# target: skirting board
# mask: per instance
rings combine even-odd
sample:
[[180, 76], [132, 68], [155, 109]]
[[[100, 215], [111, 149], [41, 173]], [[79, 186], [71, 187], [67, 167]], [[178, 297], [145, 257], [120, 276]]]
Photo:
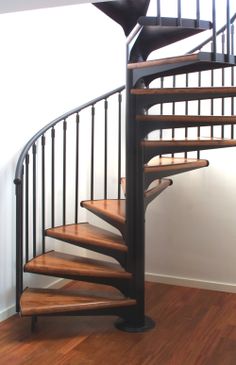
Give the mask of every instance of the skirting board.
[[175, 276], [166, 275], [146, 272], [145, 276], [145, 280], [148, 281], [171, 285], [184, 286], [194, 288], [204, 289], [211, 290], [226, 292], [232, 293], [236, 293], [236, 283], [232, 283], [216, 282], [190, 278]]
[[[0, 312], [0, 322], [1, 322], [7, 319], [12, 316], [16, 313], [15, 310], [15, 305], [13, 305], [1, 311]], [[70, 281], [66, 279], [58, 279], [46, 287], [49, 288], [58, 289], [62, 287], [68, 283]]]

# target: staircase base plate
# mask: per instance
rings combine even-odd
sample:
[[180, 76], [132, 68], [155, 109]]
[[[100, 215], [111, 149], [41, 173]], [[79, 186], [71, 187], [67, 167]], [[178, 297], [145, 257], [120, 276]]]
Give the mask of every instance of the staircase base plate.
[[146, 316], [145, 317], [144, 324], [141, 324], [143, 325], [133, 323], [125, 319], [121, 318], [118, 319], [115, 323], [115, 327], [120, 330], [127, 332], [133, 333], [144, 332], [152, 329], [155, 327], [155, 323], [150, 317]]

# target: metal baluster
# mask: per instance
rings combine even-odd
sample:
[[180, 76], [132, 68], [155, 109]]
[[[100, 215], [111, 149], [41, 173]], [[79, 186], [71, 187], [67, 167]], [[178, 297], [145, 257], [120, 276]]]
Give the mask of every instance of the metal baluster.
[[33, 144], [32, 150], [33, 156], [33, 179], [32, 183], [33, 189], [33, 203], [32, 201], [33, 207], [32, 205], [33, 211], [33, 257], [36, 257], [37, 252], [36, 251], [36, 218], [37, 220], [36, 211], [37, 207], [36, 196], [36, 152], [37, 154], [36, 144]]
[[122, 198], [121, 197], [121, 113], [122, 97], [121, 93], [119, 93], [118, 98], [118, 199]]
[[216, 39], [216, 11], [215, 0], [212, 0], [212, 20], [213, 24], [212, 31], [212, 35], [213, 39], [212, 44], [213, 60], [215, 61], [216, 59], [217, 48]]
[[[221, 101], [221, 111], [222, 117], [225, 113], [225, 98], [222, 98]], [[222, 54], [224, 54], [225, 46], [225, 35], [226, 34], [222, 33], [222, 38], [221, 36], [222, 42]], [[225, 86], [225, 68], [222, 68], [222, 87]], [[221, 128], [221, 138], [224, 138], [224, 125], [222, 125]]]
[[27, 154], [25, 160], [25, 258], [27, 263], [29, 260], [29, 204], [28, 206], [29, 202], [29, 154]]
[[[172, 105], [172, 115], [175, 115], [175, 102], [173, 102]], [[173, 79], [173, 88], [177, 87], [176, 86], [176, 77], [174, 74]], [[176, 138], [175, 137], [175, 128], [172, 128], [172, 139]], [[172, 153], [172, 157], [174, 157], [174, 153]]]
[[[214, 70], [211, 70], [211, 87], [214, 87]], [[214, 99], [211, 99], [211, 114], [213, 117], [214, 113]], [[214, 136], [214, 127], [212, 124], [211, 129], [211, 138], [215, 137]]]
[[[22, 271], [23, 263], [23, 185], [22, 181], [17, 183], [16, 184], [16, 309], [18, 313], [20, 310], [20, 298], [21, 294], [23, 291], [23, 269]], [[22, 179], [23, 177], [23, 168], [22, 170]]]
[[196, 0], [196, 27], [198, 28], [200, 25], [200, 0]]
[[182, 26], [182, 22], [181, 7], [181, 0], [177, 0], [177, 5], [178, 3], [177, 7], [178, 7], [177, 11], [178, 15], [178, 23], [177, 21], [178, 26]]
[[67, 140], [66, 136], [67, 128], [67, 124], [66, 120], [64, 120], [63, 125], [63, 218], [63, 225], [67, 224], [66, 223], [66, 181], [67, 163], [66, 155], [67, 149]]
[[106, 98], [104, 101], [104, 111], [105, 115], [104, 126], [104, 198], [106, 201], [107, 197], [107, 158], [108, 144], [107, 131], [108, 113], [108, 102]]
[[75, 224], [79, 223], [78, 222], [78, 209], [79, 191], [79, 129], [80, 117], [78, 113], [76, 115], [76, 152], [75, 171]]
[[[188, 115], [188, 101], [185, 101], [185, 115]], [[186, 87], [190, 86], [189, 85], [189, 74], [186, 74]], [[188, 127], [185, 127], [185, 139], [189, 138], [188, 137]], [[187, 158], [188, 154], [186, 151], [184, 154], [185, 158]]]
[[[201, 77], [202, 75], [200, 71], [198, 74], [198, 86], [200, 89], [201, 85], [201, 79], [202, 81]], [[198, 114], [200, 117], [201, 113], [201, 100], [198, 100]], [[197, 137], [200, 138], [201, 130], [199, 125], [197, 128]], [[200, 159], [200, 151], [197, 151], [197, 158]]]
[[[234, 24], [232, 24], [231, 27], [231, 54], [234, 55]], [[231, 86], [234, 86], [234, 67], [231, 67]], [[234, 97], [232, 97], [231, 100], [231, 115], [234, 115]], [[234, 139], [234, 125], [231, 125], [231, 138]]]
[[42, 171], [42, 253], [45, 253], [45, 233], [44, 235], [45, 227], [45, 137], [46, 136], [42, 135], [41, 139], [42, 151], [41, 149], [42, 159], [42, 167], [41, 165]]
[[159, 0], [157, 0], [157, 15], [158, 25], [161, 25], [161, 1]]
[[226, 7], [226, 25], [227, 23], [226, 28], [226, 40], [227, 38], [226, 42], [227, 54], [227, 61], [230, 62], [230, 2], [231, 1], [227, 0]]
[[55, 130], [54, 126], [51, 130], [51, 226], [54, 227], [55, 223]]
[[[163, 115], [163, 103], [161, 103], [160, 106], [160, 114]], [[165, 87], [164, 86], [164, 79], [165, 78], [161, 77], [161, 88]], [[161, 128], [160, 133], [160, 139], [164, 138], [163, 137], [163, 131]]]
[[92, 201], [94, 198], [94, 136], [94, 130], [95, 112], [95, 107], [96, 106], [92, 105], [91, 110], [91, 168], [90, 185], [91, 189], [90, 193], [90, 197]]

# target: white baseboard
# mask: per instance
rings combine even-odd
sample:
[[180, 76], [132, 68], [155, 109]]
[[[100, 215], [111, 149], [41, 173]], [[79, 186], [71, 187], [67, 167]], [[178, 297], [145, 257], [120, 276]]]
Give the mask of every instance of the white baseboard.
[[[1, 322], [7, 319], [12, 316], [16, 313], [15, 310], [15, 304], [1, 311], [0, 312], [0, 322]], [[64, 279], [58, 279], [46, 287], [47, 288], [51, 288], [58, 289], [62, 287], [67, 284], [70, 280]]]
[[150, 273], [146, 272], [145, 276], [145, 280], [159, 283], [172, 285], [183, 286], [194, 288], [205, 289], [210, 290], [221, 291], [225, 292], [236, 293], [236, 284], [232, 283], [228, 283], [202, 280], [190, 278], [175, 276], [152, 273]]

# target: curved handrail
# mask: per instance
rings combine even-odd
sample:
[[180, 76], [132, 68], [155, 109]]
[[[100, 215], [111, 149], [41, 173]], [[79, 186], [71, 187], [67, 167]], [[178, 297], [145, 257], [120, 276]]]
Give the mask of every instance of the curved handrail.
[[[210, 37], [194, 48], [192, 50], [188, 51], [187, 55], [188, 54], [193, 53], [199, 50], [204, 46], [210, 42], [212, 39], [213, 41], [213, 36]], [[221, 33], [226, 30], [227, 26], [227, 24], [226, 24], [216, 32], [216, 36], [217, 36]], [[234, 24], [233, 23], [236, 19], [236, 12], [230, 20], [230, 24]]]
[[21, 184], [22, 180], [22, 167], [26, 156], [28, 152], [31, 147], [39, 137], [43, 135], [47, 130], [53, 127], [61, 121], [65, 120], [66, 119], [72, 115], [79, 112], [88, 107], [94, 105], [100, 101], [106, 99], [111, 96], [124, 90], [125, 89], [125, 85], [123, 85], [119, 87], [96, 98], [74, 109], [66, 113], [55, 119], [48, 124], [37, 132], [26, 144], [21, 153], [18, 159], [15, 172], [15, 177], [14, 182], [17, 186], [17, 184]]

